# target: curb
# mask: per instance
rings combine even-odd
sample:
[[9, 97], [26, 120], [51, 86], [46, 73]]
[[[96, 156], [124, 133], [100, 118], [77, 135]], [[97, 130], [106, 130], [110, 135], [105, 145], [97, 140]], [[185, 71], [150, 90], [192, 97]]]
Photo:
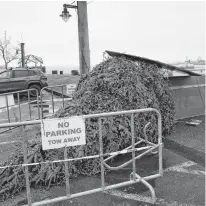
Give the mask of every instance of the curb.
[[[61, 95], [63, 94], [57, 91], [53, 90], [53, 94], [58, 95], [56, 96], [61, 96], [62, 97], [63, 96], [65, 98], [69, 98], [71, 97], [65, 94]], [[48, 88], [44, 88], [44, 90], [46, 90], [48, 92], [52, 93], [52, 90]]]
[[165, 139], [163, 140], [164, 144], [164, 148], [171, 150], [180, 155], [203, 166], [205, 167], [205, 153], [194, 149], [178, 143], [172, 140], [168, 139]]

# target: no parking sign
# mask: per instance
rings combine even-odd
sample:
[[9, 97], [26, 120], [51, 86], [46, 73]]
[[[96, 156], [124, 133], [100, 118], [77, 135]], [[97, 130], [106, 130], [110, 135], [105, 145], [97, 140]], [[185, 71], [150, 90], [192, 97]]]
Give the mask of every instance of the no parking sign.
[[71, 146], [83, 145], [86, 144], [85, 126], [85, 122], [83, 118], [79, 116], [74, 116], [76, 117], [71, 117], [64, 119], [48, 119], [42, 120], [41, 127], [42, 142], [42, 146], [43, 150], [59, 148]]

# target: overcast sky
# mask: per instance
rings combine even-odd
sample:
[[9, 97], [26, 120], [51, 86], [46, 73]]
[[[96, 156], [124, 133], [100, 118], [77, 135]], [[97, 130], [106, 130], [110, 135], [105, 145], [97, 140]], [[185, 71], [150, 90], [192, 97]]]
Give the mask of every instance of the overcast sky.
[[[91, 61], [92, 65], [98, 64], [102, 59], [102, 55], [105, 50], [110, 50], [132, 54], [165, 62], [173, 62], [179, 60], [185, 60], [187, 55], [189, 59], [196, 60], [200, 55], [204, 60], [205, 54], [205, 2], [190, 1], [178, 2], [162, 2], [120, 1], [94, 1], [88, 4], [88, 15]], [[18, 1], [12, 2], [0, 1], [0, 36], [3, 37], [6, 30], [7, 36], [11, 37], [13, 43], [24, 41], [27, 54], [34, 54], [43, 58], [45, 66], [58, 65], [78, 65], [78, 42], [77, 15], [75, 10], [69, 10], [73, 17], [66, 23], [59, 17], [63, 7], [63, 3], [70, 3], [73, 1], [35, 1], [31, 2]], [[3, 60], [0, 60], [1, 65]]]

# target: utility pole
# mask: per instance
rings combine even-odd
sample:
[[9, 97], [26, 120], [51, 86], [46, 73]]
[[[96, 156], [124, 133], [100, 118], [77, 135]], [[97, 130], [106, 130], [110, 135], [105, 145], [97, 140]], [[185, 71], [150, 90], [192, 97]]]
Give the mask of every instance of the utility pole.
[[71, 16], [69, 12], [68, 13], [67, 8], [73, 8], [77, 9], [78, 19], [78, 28], [79, 46], [79, 59], [80, 73], [81, 75], [89, 72], [90, 70], [90, 58], [89, 39], [88, 25], [87, 8], [87, 2], [85, 1], [77, 1], [77, 6], [73, 5], [65, 4], [63, 6], [63, 10], [61, 15], [60, 15], [64, 21], [68, 21], [68, 20]]
[[80, 74], [84, 74], [89, 72], [90, 70], [90, 56], [89, 41], [88, 26], [87, 7], [87, 2], [85, 1], [77, 1], [77, 5], [78, 21], [78, 26], [79, 44], [79, 58], [80, 70]]
[[24, 43], [21, 43], [21, 56], [22, 68], [25, 68], [25, 54], [24, 47]]

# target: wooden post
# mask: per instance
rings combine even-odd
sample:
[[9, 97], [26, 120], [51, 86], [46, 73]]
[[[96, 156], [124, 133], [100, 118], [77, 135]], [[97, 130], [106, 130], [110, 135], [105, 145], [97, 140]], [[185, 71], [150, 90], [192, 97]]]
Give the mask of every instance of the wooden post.
[[87, 2], [85, 1], [77, 1], [77, 5], [78, 21], [78, 25], [79, 43], [79, 58], [80, 70], [80, 74], [84, 74], [89, 72], [90, 70], [90, 59], [89, 40], [88, 27], [87, 8]]

